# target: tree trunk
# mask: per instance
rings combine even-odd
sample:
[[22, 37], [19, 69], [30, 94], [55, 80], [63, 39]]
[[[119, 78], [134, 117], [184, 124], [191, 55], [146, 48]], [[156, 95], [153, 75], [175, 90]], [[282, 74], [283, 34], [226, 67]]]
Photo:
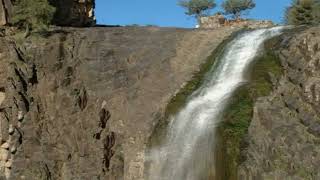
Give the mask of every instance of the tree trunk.
[[200, 27], [201, 25], [201, 16], [202, 15], [198, 14], [196, 16], [198, 26]]
[[238, 11], [235, 15], [236, 20], [238, 23], [241, 19], [241, 13], [239, 12]]

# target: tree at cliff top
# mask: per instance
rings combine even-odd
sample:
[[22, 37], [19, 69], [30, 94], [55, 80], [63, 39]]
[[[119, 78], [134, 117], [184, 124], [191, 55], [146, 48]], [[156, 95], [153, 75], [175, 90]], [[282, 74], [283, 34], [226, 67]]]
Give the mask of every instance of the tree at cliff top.
[[210, 10], [216, 7], [216, 4], [214, 0], [181, 0], [178, 4], [187, 10], [186, 14], [191, 16], [195, 16], [199, 23], [201, 17], [208, 14], [209, 10]]
[[55, 8], [49, 4], [47, 0], [18, 0], [14, 5], [14, 11], [13, 22], [14, 24], [20, 26], [18, 27], [26, 28], [26, 33], [28, 34], [30, 29], [31, 30], [42, 30], [46, 29], [51, 22], [53, 18], [55, 12]]
[[311, 25], [320, 24], [320, 0], [293, 0], [291, 6], [286, 9], [285, 14], [285, 20], [287, 24], [296, 25]]
[[252, 0], [225, 0], [222, 4], [222, 6], [225, 12], [225, 14], [229, 15], [233, 15], [235, 19], [239, 20], [242, 14], [243, 16], [243, 13], [249, 10], [254, 8], [256, 5], [254, 1]]

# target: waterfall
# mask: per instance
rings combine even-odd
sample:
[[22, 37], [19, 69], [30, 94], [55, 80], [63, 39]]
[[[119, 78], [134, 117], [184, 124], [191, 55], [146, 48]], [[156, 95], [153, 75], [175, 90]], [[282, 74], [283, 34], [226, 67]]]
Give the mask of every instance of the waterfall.
[[177, 114], [170, 118], [167, 134], [161, 145], [150, 150], [150, 154], [147, 155], [151, 163], [148, 174], [149, 180], [207, 180], [215, 177], [214, 166], [214, 158], [215, 130], [221, 119], [221, 115], [225, 108], [229, 99], [238, 87], [247, 82], [245, 74], [250, 64], [261, 48], [264, 41], [281, 33], [281, 26], [268, 29], [261, 29], [241, 34], [227, 45], [221, 57], [206, 75], [203, 83], [200, 88], [193, 93], [188, 99], [186, 104]]

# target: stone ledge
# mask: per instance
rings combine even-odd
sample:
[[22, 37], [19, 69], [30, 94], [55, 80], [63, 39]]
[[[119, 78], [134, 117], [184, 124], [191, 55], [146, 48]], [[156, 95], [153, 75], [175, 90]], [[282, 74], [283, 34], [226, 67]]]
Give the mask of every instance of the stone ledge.
[[274, 26], [274, 24], [272, 21], [264, 20], [246, 20], [242, 19], [238, 20], [230, 20], [226, 19], [223, 15], [219, 14], [217, 14], [213, 16], [202, 17], [200, 20], [200, 28], [208, 29], [212, 29], [224, 27], [248, 27], [254, 29], [261, 28], [265, 28]]

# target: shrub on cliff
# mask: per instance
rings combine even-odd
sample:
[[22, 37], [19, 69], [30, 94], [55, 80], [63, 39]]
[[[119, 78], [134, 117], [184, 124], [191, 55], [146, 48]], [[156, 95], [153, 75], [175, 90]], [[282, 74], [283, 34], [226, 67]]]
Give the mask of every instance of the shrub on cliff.
[[233, 15], [235, 19], [240, 19], [241, 15], [248, 10], [253, 9], [256, 5], [254, 1], [252, 0], [225, 0], [222, 4], [222, 6], [225, 12], [225, 14], [229, 15]]
[[178, 4], [187, 10], [186, 14], [191, 16], [195, 16], [199, 23], [200, 20], [200, 17], [207, 14], [209, 10], [210, 10], [216, 7], [216, 4], [214, 0], [181, 0]]
[[13, 22], [14, 24], [20, 26], [18, 27], [26, 28], [26, 34], [28, 34], [30, 29], [31, 30], [41, 30], [46, 29], [51, 22], [55, 12], [55, 8], [49, 4], [47, 0], [18, 0], [14, 5], [14, 11]]
[[320, 24], [320, 0], [293, 0], [291, 6], [286, 9], [285, 16], [285, 20], [287, 24], [296, 25], [309, 25]]

